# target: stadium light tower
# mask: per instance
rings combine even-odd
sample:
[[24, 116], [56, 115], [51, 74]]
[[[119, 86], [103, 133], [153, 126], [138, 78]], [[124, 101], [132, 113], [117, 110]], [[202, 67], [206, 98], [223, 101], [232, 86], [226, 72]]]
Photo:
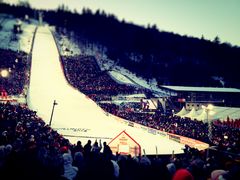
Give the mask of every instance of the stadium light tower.
[[50, 119], [49, 126], [51, 126], [53, 115], [55, 107], [56, 104], [57, 106], [57, 103], [55, 99], [53, 103], [52, 111]]
[[0, 84], [1, 82], [0, 87], [1, 90], [4, 89], [4, 80], [2, 79], [7, 79], [8, 78], [10, 74], [8, 69], [1, 69], [0, 72], [0, 79], [1, 77]]
[[208, 104], [208, 106], [207, 107], [203, 105], [202, 106], [202, 107], [205, 111], [207, 115], [208, 130], [208, 137], [211, 142], [212, 140], [212, 126], [209, 118], [209, 114], [213, 112], [212, 109], [213, 109], [213, 105], [212, 104]]

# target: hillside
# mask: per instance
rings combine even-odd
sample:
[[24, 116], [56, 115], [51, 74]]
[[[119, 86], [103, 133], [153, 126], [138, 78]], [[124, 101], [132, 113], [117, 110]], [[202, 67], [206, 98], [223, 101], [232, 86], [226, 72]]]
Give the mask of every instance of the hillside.
[[[231, 46], [229, 43], [223, 43], [217, 36], [213, 42], [203, 39], [199, 39], [191, 37], [183, 36], [169, 32], [165, 32], [154, 25], [149, 25], [147, 28], [123, 21], [119, 21], [114, 15], [108, 15], [104, 12], [100, 11], [94, 13], [87, 9], [83, 9], [81, 14], [70, 12], [62, 7], [54, 11], [43, 11], [44, 20], [50, 24], [55, 25], [58, 32], [64, 33], [67, 37], [72, 39], [83, 46], [91, 48], [92, 44], [96, 45], [103, 50], [99, 53], [104, 53], [117, 64], [147, 79], [156, 78], [159, 85], [180, 85], [197, 86], [230, 87], [240, 87], [240, 76], [237, 76], [240, 56], [240, 48]], [[27, 6], [23, 7], [10, 6], [5, 4], [1, 4], [1, 11], [10, 13], [18, 17], [23, 17], [26, 13], [33, 17], [37, 15], [37, 11], [31, 9]]]

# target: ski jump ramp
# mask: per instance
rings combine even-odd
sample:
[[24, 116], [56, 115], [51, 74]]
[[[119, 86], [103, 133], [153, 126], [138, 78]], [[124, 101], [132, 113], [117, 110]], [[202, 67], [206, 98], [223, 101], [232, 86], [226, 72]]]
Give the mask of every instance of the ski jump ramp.
[[101, 109], [95, 102], [88, 98], [82, 93], [70, 86], [66, 80], [61, 66], [59, 53], [52, 34], [48, 26], [40, 26], [37, 30], [33, 47], [32, 55], [31, 70], [30, 83], [27, 100], [29, 108], [37, 112], [37, 113], [48, 125], [50, 118], [54, 100], [56, 100], [57, 104], [53, 115], [51, 127], [70, 140], [71, 143], [76, 143], [79, 139], [84, 145], [89, 138], [93, 141], [101, 139], [103, 141], [109, 142], [121, 132], [125, 130], [137, 142], [141, 145], [142, 153], [144, 149], [147, 154], [156, 154], [156, 148], [159, 154], [172, 154], [173, 151], [178, 154], [183, 152], [184, 145], [171, 140], [157, 133], [153, 133], [149, 132], [148, 128], [140, 125], [132, 127], [128, 125], [130, 122], [108, 114]]

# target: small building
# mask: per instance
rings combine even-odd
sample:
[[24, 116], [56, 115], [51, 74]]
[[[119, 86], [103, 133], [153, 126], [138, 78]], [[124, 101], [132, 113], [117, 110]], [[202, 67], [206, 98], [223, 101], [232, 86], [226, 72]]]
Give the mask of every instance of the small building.
[[207, 87], [200, 87], [180, 86], [161, 86], [162, 89], [170, 95], [172, 100], [174, 104], [183, 104], [192, 103], [196, 105], [197, 104], [207, 104], [211, 103], [216, 105], [223, 106], [236, 107], [240, 107], [240, 89], [234, 88], [227, 88]]
[[128, 155], [135, 156], [141, 155], [141, 146], [127, 133], [125, 132], [127, 131], [123, 131], [119, 134], [108, 143], [109, 146], [114, 154], [117, 153], [124, 155]]

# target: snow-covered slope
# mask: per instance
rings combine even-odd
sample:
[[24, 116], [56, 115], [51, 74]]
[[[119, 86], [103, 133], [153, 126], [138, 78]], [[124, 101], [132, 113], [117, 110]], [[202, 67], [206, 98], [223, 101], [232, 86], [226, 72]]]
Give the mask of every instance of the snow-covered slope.
[[36, 28], [36, 23], [33, 22], [35, 21], [31, 21], [31, 23], [28, 23], [23, 21], [22, 23], [21, 30], [22, 28], [22, 33], [16, 34], [13, 31], [14, 24], [15, 24], [17, 19], [9, 15], [4, 14], [0, 14], [0, 20], [2, 28], [0, 30], [0, 48], [6, 49], [10, 49], [16, 51], [20, 50], [21, 51], [25, 51], [23, 52], [29, 53], [31, 48], [32, 40], [35, 28]]
[[[163, 97], [169, 96], [166, 92], [157, 87], [157, 83], [155, 79], [153, 79], [148, 82], [144, 79], [135, 75], [135, 74], [124, 68], [118, 65], [112, 60], [107, 57], [106, 52], [106, 48], [102, 46], [94, 44], [89, 44], [85, 45], [80, 42], [76, 42], [73, 37], [72, 39], [68, 38], [68, 36], [56, 33], [57, 38], [58, 42], [58, 46], [60, 50], [61, 55], [68, 56], [72, 56], [81, 54], [84, 55], [92, 56], [96, 57], [97, 61], [98, 64], [101, 70], [107, 70], [114, 80], [121, 83], [126, 84], [135, 85], [146, 88], [152, 91], [160, 96], [165, 96]], [[69, 35], [69, 36], [74, 37], [74, 35]]]
[[144, 79], [135, 75], [135, 74], [124, 68], [115, 64], [113, 60], [109, 59], [106, 55], [99, 53], [95, 53], [95, 56], [99, 65], [102, 70], [110, 70], [110, 75], [114, 77], [113, 79], [117, 79], [119, 81], [123, 83], [130, 84], [135, 84], [142, 87], [146, 88], [156, 93], [160, 96], [161, 96], [165, 97], [169, 95], [164, 91], [162, 90], [157, 87], [157, 83], [155, 79], [150, 80], [150, 82], [148, 82]]
[[57, 48], [52, 35], [48, 27], [39, 27], [36, 34], [32, 55], [32, 65], [30, 82], [30, 86], [28, 94], [28, 104], [31, 109], [37, 111], [37, 114], [49, 123], [51, 113], [54, 99], [59, 104], [55, 106], [55, 111], [53, 117], [52, 127], [56, 129], [66, 137], [70, 139], [70, 141], [74, 143], [78, 140], [82, 140], [83, 144], [89, 139], [93, 140], [98, 139], [108, 142], [124, 130], [138, 142], [146, 152], [148, 154], [155, 154], [156, 148], [157, 146], [159, 154], [171, 154], [174, 149], [174, 153], [182, 153], [183, 145], [169, 139], [158, 134], [155, 135], [147, 131], [146, 129], [133, 127], [128, 126], [128, 121], [123, 121], [105, 113], [96, 103], [89, 99], [83, 94], [71, 87], [67, 82], [62, 71]]

